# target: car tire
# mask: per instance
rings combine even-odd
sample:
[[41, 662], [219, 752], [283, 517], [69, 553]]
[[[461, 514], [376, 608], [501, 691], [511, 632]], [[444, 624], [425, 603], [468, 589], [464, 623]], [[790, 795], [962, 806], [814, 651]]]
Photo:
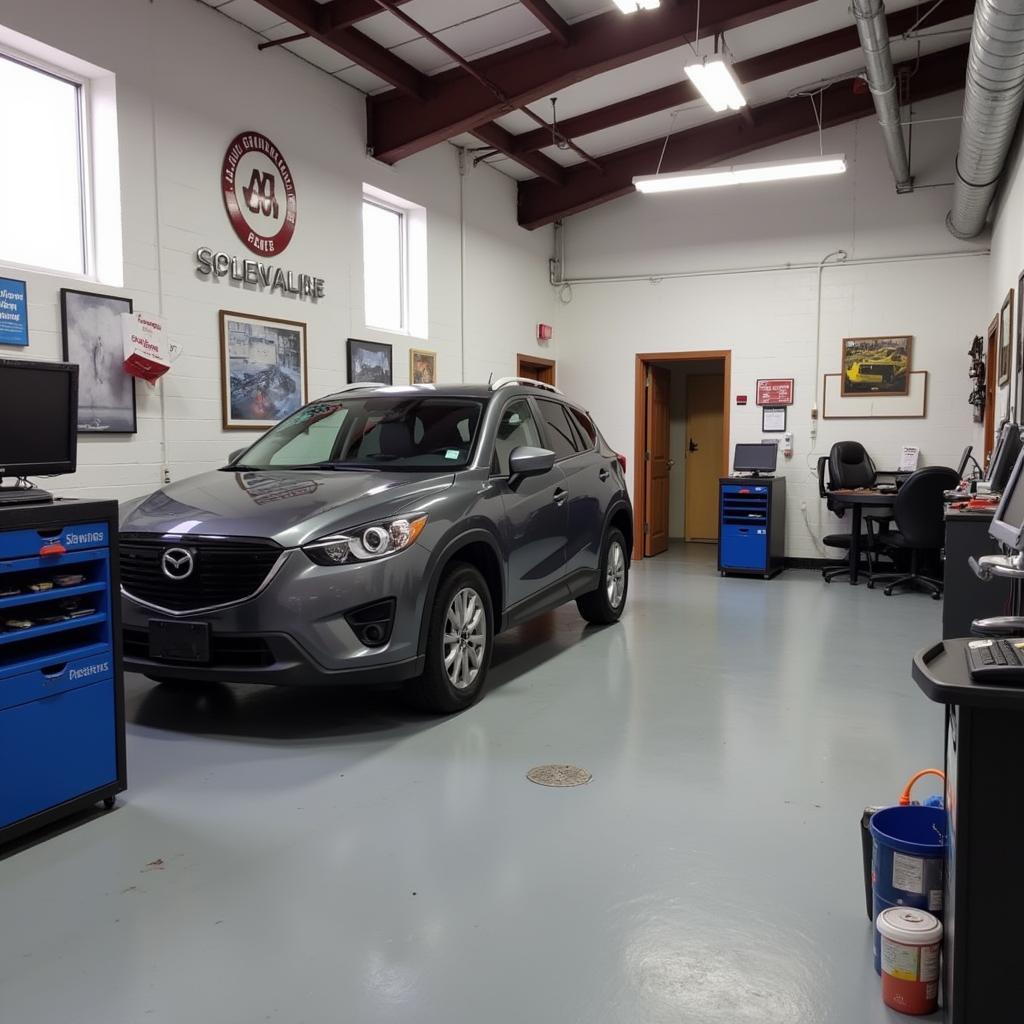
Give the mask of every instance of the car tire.
[[604, 539], [599, 574], [599, 585], [595, 590], [577, 599], [577, 606], [582, 617], [592, 624], [607, 625], [618, 621], [624, 609], [628, 593], [629, 567], [629, 557], [625, 538], [620, 530], [614, 528], [609, 530]]
[[494, 618], [491, 596], [486, 581], [477, 569], [467, 564], [457, 564], [450, 567], [439, 587], [430, 614], [424, 673], [407, 686], [408, 696], [420, 709], [439, 714], [451, 714], [471, 706], [483, 693], [493, 648]]

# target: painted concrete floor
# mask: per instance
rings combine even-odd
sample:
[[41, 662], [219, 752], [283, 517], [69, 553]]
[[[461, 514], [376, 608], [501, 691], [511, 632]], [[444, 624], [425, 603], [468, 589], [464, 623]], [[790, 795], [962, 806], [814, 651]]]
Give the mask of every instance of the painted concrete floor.
[[[771, 583], [718, 578], [711, 549], [678, 548], [635, 569], [628, 613], [620, 626], [588, 631], [571, 606], [501, 639], [489, 696], [470, 712], [447, 720], [415, 718], [391, 695], [220, 688], [201, 698], [129, 678], [129, 790], [119, 807], [0, 860], [0, 1020], [14, 1024], [255, 1024], [267, 1020], [287, 1024], [549, 1024], [874, 1024], [902, 1019], [882, 1008], [864, 906], [858, 822], [864, 804], [894, 800], [910, 772], [941, 761], [942, 712], [919, 695], [908, 674], [911, 652], [940, 635], [940, 604], [918, 595], [893, 597], [791, 571]], [[589, 786], [547, 790], [524, 779], [530, 766], [570, 761], [594, 772]]]

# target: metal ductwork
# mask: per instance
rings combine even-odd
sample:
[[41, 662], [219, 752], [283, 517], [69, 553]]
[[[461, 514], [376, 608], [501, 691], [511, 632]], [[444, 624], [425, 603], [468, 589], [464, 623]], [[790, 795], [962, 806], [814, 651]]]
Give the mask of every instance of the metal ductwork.
[[976, 6], [969, 53], [960, 141], [956, 160], [952, 207], [946, 219], [947, 227], [954, 236], [965, 240], [977, 236], [983, 229], [1015, 131], [1024, 98], [1024, 0], [979, 0]]
[[896, 81], [889, 43], [889, 32], [882, 0], [853, 0], [852, 7], [866, 64], [866, 77], [873, 99], [883, 136], [889, 163], [896, 181], [897, 193], [912, 192], [912, 180], [906, 147], [902, 132]]

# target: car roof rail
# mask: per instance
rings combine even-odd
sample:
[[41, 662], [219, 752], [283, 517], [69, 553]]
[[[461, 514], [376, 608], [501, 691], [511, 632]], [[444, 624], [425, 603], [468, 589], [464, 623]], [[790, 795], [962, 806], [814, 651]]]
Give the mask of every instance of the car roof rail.
[[374, 383], [368, 382], [362, 383], [357, 382], [345, 384], [331, 392], [333, 394], [338, 394], [354, 390], [363, 389], [377, 389], [391, 386], [383, 383]]
[[490, 385], [491, 391], [496, 391], [504, 387], [511, 386], [521, 386], [534, 387], [552, 392], [559, 395], [565, 394], [554, 385], [528, 378], [513, 376], [499, 378]]

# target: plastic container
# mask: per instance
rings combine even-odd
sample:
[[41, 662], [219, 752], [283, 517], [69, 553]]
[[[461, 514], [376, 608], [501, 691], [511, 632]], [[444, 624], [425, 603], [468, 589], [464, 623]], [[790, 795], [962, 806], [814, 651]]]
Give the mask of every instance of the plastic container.
[[883, 911], [878, 916], [876, 930], [880, 938], [882, 966], [882, 994], [885, 1005], [901, 1013], [913, 1015], [929, 1014], [937, 1011], [942, 925], [936, 917], [926, 911], [905, 907], [895, 907]]
[[[875, 920], [886, 909], [905, 907], [928, 911], [941, 919], [943, 905], [947, 823], [947, 815], [943, 809], [918, 805], [886, 807], [872, 815], [870, 826], [873, 842], [872, 868], [873, 906]], [[882, 973], [880, 935], [876, 928], [874, 938], [876, 971]]]

